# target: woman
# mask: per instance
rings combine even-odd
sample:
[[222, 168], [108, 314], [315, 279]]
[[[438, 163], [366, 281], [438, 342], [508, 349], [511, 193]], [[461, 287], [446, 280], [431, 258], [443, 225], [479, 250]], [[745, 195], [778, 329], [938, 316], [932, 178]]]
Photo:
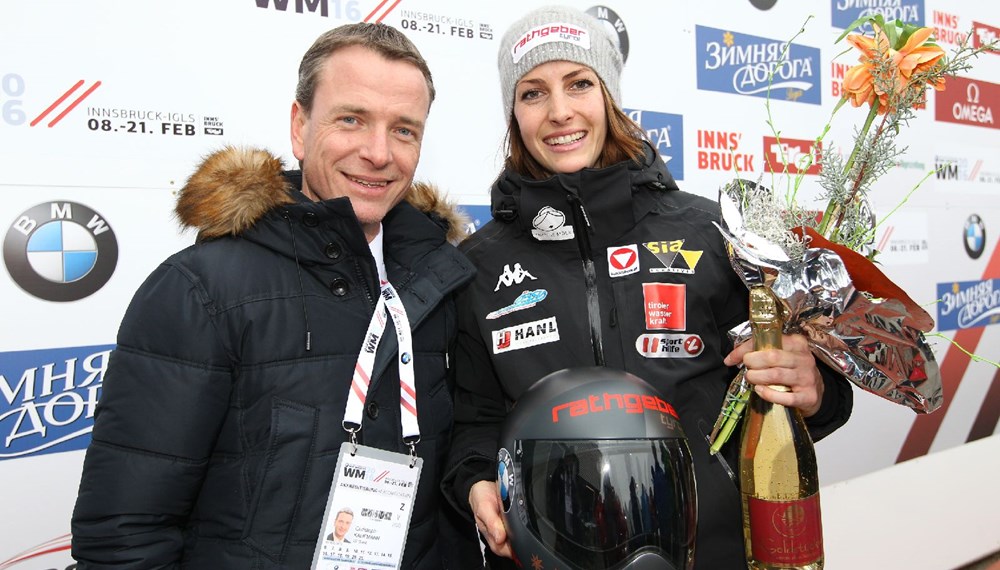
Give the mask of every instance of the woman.
[[[474, 519], [490, 550], [486, 554], [492, 568], [503, 567], [512, 555], [501, 516], [496, 480], [497, 437], [506, 413], [522, 392], [547, 373], [574, 366], [601, 365], [626, 370], [647, 380], [666, 394], [678, 411], [693, 454], [697, 482], [699, 515], [695, 556], [697, 569], [744, 568], [739, 489], [729, 469], [736, 466], [735, 446], [730, 442], [719, 457], [708, 455], [707, 438], [740, 361], [763, 398], [801, 409], [814, 439], [825, 436], [848, 420], [852, 405], [850, 384], [826, 370], [822, 376], [801, 335], [785, 336], [783, 350], [753, 352], [749, 342], [733, 349], [725, 333], [747, 319], [747, 290], [731, 268], [720, 234], [711, 224], [720, 217], [715, 202], [680, 191], [659, 156], [620, 108], [619, 78], [623, 61], [615, 43], [596, 19], [570, 8], [550, 7], [535, 10], [511, 26], [501, 41], [498, 60], [504, 108], [509, 122], [506, 166], [491, 189], [494, 220], [464, 242], [462, 249], [478, 268], [477, 278], [459, 295], [459, 333], [456, 354], [456, 421], [445, 491], [452, 502]], [[766, 388], [770, 384], [788, 385], [792, 391], [783, 394]]]

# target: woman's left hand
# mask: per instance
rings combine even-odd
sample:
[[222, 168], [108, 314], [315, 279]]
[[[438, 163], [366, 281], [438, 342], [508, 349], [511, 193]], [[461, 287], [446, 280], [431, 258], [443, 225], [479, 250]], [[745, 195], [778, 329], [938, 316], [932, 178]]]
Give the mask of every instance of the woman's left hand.
[[[746, 377], [760, 397], [770, 402], [799, 409], [804, 417], [813, 416], [819, 409], [822, 402], [824, 383], [806, 339], [803, 335], [794, 334], [782, 336], [782, 350], [774, 349], [754, 351], [752, 339], [741, 344], [725, 357], [725, 365], [734, 366], [742, 362], [747, 370]], [[786, 392], [770, 389], [768, 385], [783, 385], [789, 387], [790, 391]]]

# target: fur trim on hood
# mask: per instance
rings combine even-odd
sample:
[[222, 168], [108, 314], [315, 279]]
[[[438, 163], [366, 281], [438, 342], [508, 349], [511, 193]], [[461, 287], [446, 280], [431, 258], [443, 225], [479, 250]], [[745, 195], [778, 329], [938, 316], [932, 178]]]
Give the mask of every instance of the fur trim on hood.
[[[268, 211], [276, 207], [296, 202], [290, 193], [292, 186], [283, 175], [284, 168], [281, 160], [266, 150], [227, 146], [206, 158], [180, 191], [174, 211], [182, 226], [198, 229], [200, 239], [216, 238], [227, 235], [238, 235], [247, 230]], [[468, 219], [432, 185], [415, 181], [404, 198], [446, 230], [448, 242], [456, 244], [467, 236]]]

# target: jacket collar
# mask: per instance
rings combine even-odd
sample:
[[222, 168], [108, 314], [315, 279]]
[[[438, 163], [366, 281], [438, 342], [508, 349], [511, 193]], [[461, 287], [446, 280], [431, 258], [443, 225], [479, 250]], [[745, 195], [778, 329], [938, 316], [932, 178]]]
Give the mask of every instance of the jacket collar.
[[[642, 162], [625, 161], [600, 169], [588, 168], [577, 172], [557, 174], [544, 180], [528, 179], [508, 169], [502, 173], [492, 188], [492, 209], [494, 218], [514, 225], [537, 241], [551, 241], [553, 236], [559, 236], [559, 229], [550, 229], [564, 222], [562, 228], [574, 224], [569, 201], [579, 199], [587, 213], [592, 235], [591, 240], [594, 246], [612, 245], [616, 239], [634, 227], [654, 207], [653, 200], [646, 199], [650, 192], [678, 190], [679, 189], [660, 157], [649, 144], [644, 143], [645, 153]], [[577, 227], [573, 227], [573, 232], [582, 231]], [[569, 229], [560, 235], [569, 235]]]

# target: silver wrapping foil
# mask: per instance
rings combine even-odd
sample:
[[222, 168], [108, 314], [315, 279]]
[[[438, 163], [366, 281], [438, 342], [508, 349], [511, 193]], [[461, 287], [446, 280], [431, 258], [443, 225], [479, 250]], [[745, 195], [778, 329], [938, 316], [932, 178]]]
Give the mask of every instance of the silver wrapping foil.
[[[768, 285], [784, 308], [785, 332], [807, 336], [813, 354], [861, 388], [921, 413], [931, 413], [941, 405], [943, 398], [939, 368], [923, 334], [933, 329], [933, 320], [863, 257], [851, 255], [850, 261], [855, 273], [867, 282], [856, 284], [843, 258], [832, 249], [810, 247], [794, 259], [781, 247], [746, 229], [743, 217], [747, 200], [745, 183], [734, 182], [721, 191], [719, 201], [723, 216], [720, 231], [727, 242], [731, 265], [748, 287], [759, 284]], [[736, 343], [749, 338], [749, 326], [744, 323], [729, 332]], [[898, 290], [902, 299], [887, 297], [873, 299], [870, 290], [881, 291]]]

